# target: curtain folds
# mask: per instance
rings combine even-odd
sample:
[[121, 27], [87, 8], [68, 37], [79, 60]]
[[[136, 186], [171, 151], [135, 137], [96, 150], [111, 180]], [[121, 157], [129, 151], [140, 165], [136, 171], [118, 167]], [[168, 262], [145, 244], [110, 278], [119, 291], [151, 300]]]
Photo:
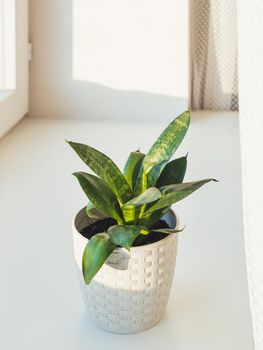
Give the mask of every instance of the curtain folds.
[[191, 53], [192, 89], [191, 104], [193, 109], [238, 110], [238, 90], [237, 67], [237, 36], [236, 13], [236, 0], [190, 0], [191, 16]]

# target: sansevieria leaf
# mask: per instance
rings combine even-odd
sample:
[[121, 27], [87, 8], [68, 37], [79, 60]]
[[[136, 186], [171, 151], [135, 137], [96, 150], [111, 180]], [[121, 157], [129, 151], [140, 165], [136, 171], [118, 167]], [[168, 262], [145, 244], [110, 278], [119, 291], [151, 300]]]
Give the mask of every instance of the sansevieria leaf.
[[162, 162], [152, 167], [147, 175], [147, 186], [149, 186], [151, 187], [156, 185], [156, 181], [157, 181], [159, 176], [162, 171], [162, 170], [165, 166], [167, 162], [166, 161], [162, 161]]
[[182, 183], [184, 178], [187, 166], [187, 156], [179, 158], [178, 158], [167, 163], [163, 170], [162, 171], [156, 185], [158, 188], [163, 186]]
[[81, 172], [77, 172], [72, 175], [76, 176], [82, 188], [89, 199], [97, 209], [106, 215], [112, 217], [118, 221], [118, 223], [122, 223], [123, 219], [121, 209], [119, 205], [118, 200], [115, 194], [103, 180], [93, 175], [87, 173]]
[[[186, 111], [171, 122], [168, 126], [162, 133], [157, 140], [153, 145], [145, 157], [143, 161], [143, 165], [147, 175], [153, 166], [159, 164], [164, 161], [168, 162], [174, 153], [181, 143], [188, 129], [190, 121], [190, 112]], [[160, 175], [156, 174], [156, 181], [159, 176]]]
[[145, 156], [145, 154], [140, 152], [141, 151], [137, 151], [135, 152], [131, 152], [128, 158], [124, 168], [123, 174], [127, 181], [131, 189], [134, 190], [140, 171], [141, 166], [143, 159]]
[[100, 217], [98, 215], [98, 211], [91, 202], [89, 202], [86, 207], [86, 213], [89, 218], [94, 219], [100, 219]]
[[132, 245], [134, 241], [138, 236], [140, 234], [141, 234], [145, 235], [149, 233], [148, 229], [144, 227], [131, 225], [116, 225], [109, 228], [108, 231], [110, 238], [116, 245], [123, 247], [129, 250]]
[[69, 145], [73, 148], [80, 158], [86, 163], [89, 168], [103, 180], [104, 180], [116, 195], [120, 203], [124, 203], [132, 198], [132, 192], [125, 178], [117, 166], [109, 157], [95, 149], [87, 145], [68, 141]]
[[140, 212], [140, 207], [144, 206], [146, 204], [154, 202], [160, 198], [161, 196], [161, 192], [156, 188], [152, 187], [143, 192], [142, 194], [134, 198], [128, 202], [123, 205], [122, 210], [124, 218], [126, 222], [131, 222], [135, 220], [135, 217], [139, 217], [138, 216]]
[[158, 188], [152, 187], [150, 188], [149, 188], [141, 194], [138, 196], [129, 201], [130, 202], [125, 203], [123, 207], [130, 206], [130, 205], [139, 206], [153, 202], [157, 200], [161, 197], [161, 193]]
[[149, 186], [148, 185], [147, 175], [145, 171], [144, 170], [143, 164], [142, 164], [138, 175], [137, 180], [135, 184], [134, 191], [134, 195], [137, 196], [144, 192]]
[[167, 213], [170, 209], [170, 207], [165, 207], [151, 212], [147, 212], [143, 214], [141, 218], [139, 218], [138, 223], [140, 225], [144, 226], [149, 227], [153, 225]]
[[155, 232], [168, 234], [172, 234], [181, 232], [185, 229], [184, 228], [180, 229], [172, 229], [164, 228], [162, 229], [154, 229], [151, 231]]
[[198, 189], [206, 183], [210, 181], [218, 181], [214, 179], [206, 179], [204, 180], [198, 181], [181, 184], [164, 186], [160, 188], [161, 194], [162, 192], [162, 197], [152, 206], [145, 212], [145, 215], [158, 209], [171, 206], [173, 204], [183, 199]]
[[102, 266], [106, 260], [116, 247], [116, 246], [110, 239], [107, 233], [99, 233], [92, 237], [87, 244], [83, 254], [82, 261], [82, 267], [84, 279], [86, 284], [89, 284], [93, 278]]

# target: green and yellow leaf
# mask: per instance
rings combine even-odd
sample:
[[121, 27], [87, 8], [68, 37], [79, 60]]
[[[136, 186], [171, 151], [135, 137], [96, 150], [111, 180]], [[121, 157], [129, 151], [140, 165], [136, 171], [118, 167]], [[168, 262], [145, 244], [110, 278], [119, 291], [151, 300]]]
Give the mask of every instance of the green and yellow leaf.
[[150, 227], [160, 220], [170, 209], [170, 207], [165, 207], [151, 212], [147, 212], [147, 211], [139, 218], [138, 223], [138, 224], [143, 226]]
[[157, 188], [156, 183], [167, 162], [166, 163], [166, 160], [158, 164], [153, 166], [150, 170], [147, 176], [147, 186], [156, 186]]
[[162, 193], [162, 196], [154, 205], [147, 209], [145, 213], [145, 215], [156, 210], [166, 207], [170, 207], [173, 204], [183, 199], [191, 194], [205, 184], [211, 181], [218, 181], [214, 179], [206, 179], [204, 180], [198, 181], [181, 184], [171, 185], [165, 186], [160, 188], [160, 192]]
[[157, 188], [153, 187], [152, 187], [143, 192], [142, 194], [134, 198], [128, 202], [124, 204], [122, 208], [123, 216], [125, 220], [125, 222], [133, 222], [137, 219], [136, 218], [140, 216], [141, 211], [141, 207], [145, 205], [146, 204], [154, 202], [160, 198], [161, 197], [161, 193]]
[[123, 205], [123, 207], [132, 205], [137, 206], [139, 206], [153, 202], [157, 200], [161, 197], [161, 193], [158, 188], [152, 187], [150, 188], [149, 188], [141, 194]]
[[172, 229], [165, 228], [161, 229], [154, 229], [151, 231], [155, 232], [167, 234], [171, 234], [178, 233], [182, 232], [184, 229], [185, 228], [179, 229]]
[[103, 180], [93, 175], [87, 173], [81, 172], [77, 172], [72, 175], [76, 176], [83, 190], [89, 199], [98, 210], [104, 214], [113, 218], [117, 220], [118, 223], [122, 223], [123, 219], [121, 209], [117, 198], [113, 191], [109, 187]]
[[145, 154], [140, 152], [141, 151], [137, 151], [135, 152], [131, 152], [125, 165], [123, 174], [132, 190], [133, 191], [135, 187], [140, 171], [143, 159], [145, 156]]
[[82, 268], [84, 279], [86, 284], [90, 283], [92, 279], [100, 269], [106, 260], [114, 250], [116, 248], [116, 244], [114, 244], [106, 233], [99, 233], [92, 237], [87, 244], [83, 254], [82, 261]]
[[187, 166], [187, 156], [179, 158], [178, 158], [167, 163], [161, 173], [156, 185], [159, 188], [163, 186], [182, 183], [184, 178]]
[[94, 219], [99, 219], [98, 212], [98, 211], [91, 202], [89, 202], [86, 207], [86, 213], [89, 218]]
[[121, 204], [126, 202], [132, 198], [132, 192], [125, 178], [117, 166], [109, 157], [95, 149], [87, 145], [68, 141], [69, 144], [79, 156], [93, 172], [99, 176], [112, 190], [116, 195]]
[[138, 175], [136, 183], [134, 189], [134, 195], [137, 196], [144, 192], [147, 188], [148, 186], [148, 182], [146, 172], [144, 171], [143, 164], [142, 164]]
[[144, 227], [131, 225], [116, 225], [109, 228], [108, 231], [110, 238], [116, 245], [123, 247], [129, 250], [132, 245], [134, 241], [138, 236], [140, 234], [141, 234], [145, 235], [149, 233], [148, 229]]
[[[174, 153], [181, 143], [188, 129], [190, 121], [190, 112], [186, 111], [171, 122], [168, 126], [162, 133], [157, 140], [153, 145], [148, 153], [145, 157], [143, 161], [143, 167], [147, 174], [148, 174], [152, 167], [164, 161], [168, 162]], [[159, 176], [157, 172], [155, 182], [158, 178]]]

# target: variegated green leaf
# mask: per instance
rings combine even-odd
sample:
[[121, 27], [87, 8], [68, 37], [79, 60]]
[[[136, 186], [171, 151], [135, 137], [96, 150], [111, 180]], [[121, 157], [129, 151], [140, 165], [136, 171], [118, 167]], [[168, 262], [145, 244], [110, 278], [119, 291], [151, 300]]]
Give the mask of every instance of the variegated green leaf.
[[158, 201], [145, 212], [145, 215], [158, 209], [171, 206], [173, 204], [183, 199], [194, 192], [195, 191], [208, 182], [213, 181], [218, 181], [214, 179], [206, 179], [204, 180], [187, 183], [174, 185], [170, 185], [162, 187], [160, 189], [162, 196]]
[[116, 247], [116, 246], [110, 239], [108, 234], [104, 233], [99, 233], [92, 237], [87, 244], [83, 254], [82, 261], [82, 268], [84, 279], [86, 284], [89, 284], [93, 278], [100, 269], [106, 260]]
[[117, 166], [109, 157], [95, 149], [87, 145], [73, 142], [68, 142], [69, 144], [79, 156], [95, 174], [96, 174], [103, 180], [104, 180], [116, 195], [120, 203], [124, 203], [132, 198], [132, 192], [125, 178]]
[[165, 207], [167, 208], [162, 208], [152, 212], [147, 212], [142, 215], [143, 216], [139, 218], [138, 223], [138, 224], [143, 226], [150, 227], [160, 220], [170, 209], [170, 207]]
[[[162, 133], [159, 137], [143, 160], [143, 164], [145, 172], [148, 174], [152, 167], [164, 161], [168, 162], [182, 141], [188, 129], [190, 121], [190, 112], [186, 111], [171, 122], [168, 126]], [[158, 176], [157, 175], [156, 181]]]
[[123, 247], [129, 250], [135, 240], [139, 234], [141, 234], [145, 235], [149, 233], [148, 229], [144, 227], [131, 225], [116, 225], [109, 228], [108, 231], [110, 238], [116, 245]]
[[172, 229], [164, 228], [162, 229], [154, 229], [151, 231], [155, 232], [167, 234], [172, 234], [181, 232], [185, 229], [184, 228], [180, 229]]
[[187, 156], [170, 161], [169, 164], [168, 162], [162, 171], [156, 186], [159, 188], [163, 186], [182, 183], [185, 175], [187, 164]]
[[131, 224], [136, 223], [137, 220], [135, 220], [139, 217], [140, 211], [141, 208], [133, 205], [128, 205], [130, 206], [123, 206], [122, 209], [122, 213], [124, 218], [124, 222], [128, 224]]
[[149, 172], [147, 176], [147, 186], [155, 186], [158, 179], [161, 173], [167, 162], [166, 163], [166, 160], [158, 164], [153, 166]]
[[96, 208], [94, 206], [91, 202], [89, 202], [86, 207], [86, 214], [89, 218], [94, 219], [98, 219]]
[[76, 176], [82, 188], [89, 199], [98, 210], [106, 215], [110, 216], [118, 221], [118, 223], [122, 223], [123, 219], [120, 207], [116, 196], [106, 183], [101, 179], [93, 175], [82, 172], [72, 174]]
[[131, 205], [135, 206], [139, 206], [156, 201], [157, 200], [161, 197], [161, 193], [157, 188], [153, 187], [152, 187], [150, 188], [149, 188], [141, 194], [123, 205], [123, 207], [129, 206]]
[[135, 187], [140, 171], [143, 159], [145, 156], [145, 154], [140, 152], [141, 151], [137, 151], [135, 152], [131, 152], [125, 165], [123, 174], [125, 177], [129, 185], [132, 190], [133, 191]]
[[137, 196], [144, 192], [147, 188], [148, 187], [147, 178], [146, 172], [144, 170], [143, 165], [142, 163], [137, 179], [134, 190], [134, 195]]
[[161, 196], [161, 192], [156, 188], [153, 187], [148, 189], [140, 195], [139, 196], [134, 198], [128, 202], [123, 205], [122, 210], [125, 221], [126, 222], [132, 222], [136, 220], [140, 215], [140, 212], [142, 216], [142, 212], [140, 207], [144, 206], [146, 204], [154, 202], [160, 198]]

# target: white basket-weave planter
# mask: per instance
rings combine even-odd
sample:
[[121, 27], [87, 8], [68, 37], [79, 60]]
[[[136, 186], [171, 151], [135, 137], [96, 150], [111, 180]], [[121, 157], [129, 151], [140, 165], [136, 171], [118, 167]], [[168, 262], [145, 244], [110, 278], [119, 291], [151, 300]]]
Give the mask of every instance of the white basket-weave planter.
[[[73, 223], [73, 236], [74, 250], [83, 298], [90, 318], [94, 324], [103, 329], [110, 332], [124, 334], [141, 332], [150, 328], [157, 324], [165, 313], [172, 283], [175, 264], [177, 247], [177, 234], [170, 235], [157, 242], [143, 246], [131, 248], [130, 252], [122, 248], [117, 248], [108, 259], [89, 285], [85, 284], [82, 274], [82, 255], [88, 240], [79, 233], [79, 230], [95, 220], [90, 221], [85, 214], [85, 210], [81, 210]], [[172, 211], [171, 211], [163, 217], [170, 227], [178, 227], [178, 221]]]

